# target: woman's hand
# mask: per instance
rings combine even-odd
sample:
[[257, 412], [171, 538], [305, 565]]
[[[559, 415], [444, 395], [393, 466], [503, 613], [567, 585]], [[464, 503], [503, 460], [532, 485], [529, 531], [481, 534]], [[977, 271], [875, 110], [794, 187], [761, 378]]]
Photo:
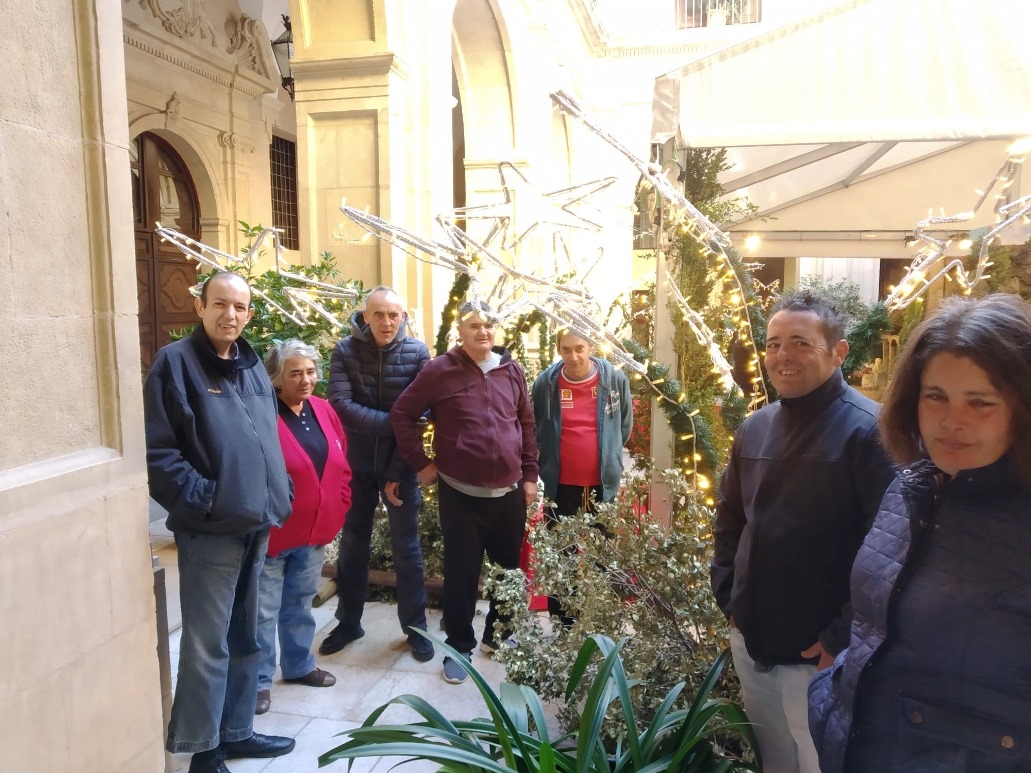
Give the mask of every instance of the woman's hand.
[[820, 671], [824, 670], [832, 666], [835, 660], [834, 656], [827, 652], [818, 640], [814, 645], [801, 652], [801, 656], [805, 658], [820, 658], [816, 668]]

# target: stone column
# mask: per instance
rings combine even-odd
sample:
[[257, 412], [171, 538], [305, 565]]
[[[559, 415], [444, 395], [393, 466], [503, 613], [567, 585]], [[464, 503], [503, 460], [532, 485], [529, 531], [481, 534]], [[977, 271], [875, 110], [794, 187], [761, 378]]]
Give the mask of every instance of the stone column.
[[[452, 3], [390, 2], [379, 0], [290, 0], [294, 47], [293, 69], [297, 119], [300, 242], [302, 257], [314, 257], [322, 250], [332, 251], [344, 276], [362, 279], [367, 288], [381, 283], [394, 286], [414, 310], [413, 321], [426, 339], [435, 334], [430, 266], [376, 239], [355, 242], [364, 232], [339, 211], [341, 199], [423, 236], [440, 236], [432, 222], [435, 214], [452, 207], [451, 146], [451, 58], [450, 35]], [[449, 286], [451, 277], [444, 273], [438, 281]]]

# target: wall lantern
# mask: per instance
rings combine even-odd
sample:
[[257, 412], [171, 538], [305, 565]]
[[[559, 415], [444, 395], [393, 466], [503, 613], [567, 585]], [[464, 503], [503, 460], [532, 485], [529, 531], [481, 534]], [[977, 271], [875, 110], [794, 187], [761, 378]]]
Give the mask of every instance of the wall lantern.
[[278, 68], [281, 74], [283, 87], [289, 94], [292, 101], [294, 98], [294, 79], [292, 74], [290, 61], [293, 55], [293, 39], [290, 16], [283, 13], [282, 18], [285, 30], [281, 35], [271, 42], [271, 45]]

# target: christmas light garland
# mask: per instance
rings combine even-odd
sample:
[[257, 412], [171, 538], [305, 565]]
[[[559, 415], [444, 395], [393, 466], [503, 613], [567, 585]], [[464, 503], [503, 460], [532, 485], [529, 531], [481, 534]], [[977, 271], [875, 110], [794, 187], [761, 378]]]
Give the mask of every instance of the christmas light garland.
[[[750, 350], [748, 369], [753, 375], [750, 408], [755, 410], [767, 402], [768, 396], [759, 368], [759, 356], [746, 297], [746, 285], [741, 276], [742, 267], [731, 258], [734, 250], [729, 236], [692, 204], [685, 195], [674, 187], [659, 164], [645, 161], [588, 116], [574, 99], [561, 90], [550, 95], [555, 104], [627, 158], [670, 206], [672, 226], [690, 235], [725, 269], [724, 279], [733, 283], [735, 290], [729, 296], [735, 313], [741, 321], [739, 331], [745, 338], [745, 344]], [[667, 280], [664, 288], [700, 344], [709, 354], [721, 382], [731, 390], [734, 384], [733, 370], [719, 346], [714, 333], [678, 290], [675, 283]]]

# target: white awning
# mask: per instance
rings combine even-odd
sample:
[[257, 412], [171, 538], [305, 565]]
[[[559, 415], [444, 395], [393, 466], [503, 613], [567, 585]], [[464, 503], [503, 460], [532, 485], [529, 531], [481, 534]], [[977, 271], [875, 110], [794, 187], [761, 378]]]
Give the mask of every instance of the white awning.
[[1031, 134], [1031, 46], [1026, 38], [1031, 26], [1031, 1], [1018, 0], [852, 0], [804, 20], [760, 35], [657, 78], [653, 107], [653, 142], [662, 143], [675, 136], [679, 147], [720, 147], [820, 143], [879, 142], [1004, 138]]

